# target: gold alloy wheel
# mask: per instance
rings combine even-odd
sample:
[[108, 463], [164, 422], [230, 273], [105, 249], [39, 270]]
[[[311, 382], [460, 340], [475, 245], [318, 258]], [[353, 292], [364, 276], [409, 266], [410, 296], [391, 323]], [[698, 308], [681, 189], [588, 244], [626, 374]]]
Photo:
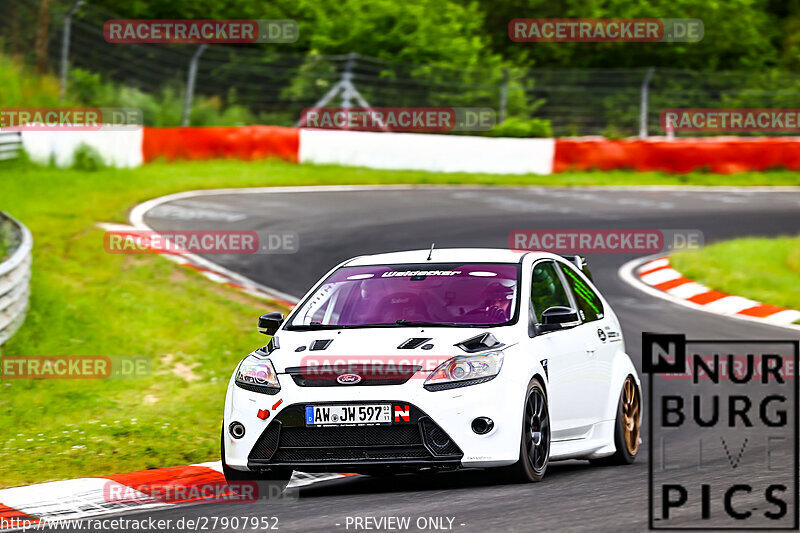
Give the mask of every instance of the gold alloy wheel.
[[622, 412], [624, 428], [624, 436], [627, 449], [630, 455], [636, 455], [639, 447], [640, 427], [641, 418], [639, 393], [632, 378], [629, 375], [623, 387], [622, 406]]

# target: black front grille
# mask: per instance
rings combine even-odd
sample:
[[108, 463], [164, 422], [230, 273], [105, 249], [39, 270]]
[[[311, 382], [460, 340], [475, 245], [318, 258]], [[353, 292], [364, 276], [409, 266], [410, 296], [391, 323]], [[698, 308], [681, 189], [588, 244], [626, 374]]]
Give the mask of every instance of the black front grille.
[[420, 409], [401, 402], [388, 402], [407, 410], [409, 417], [391, 425], [306, 427], [305, 422], [305, 405], [297, 404], [289, 406], [280, 413], [264, 431], [248, 457], [254, 467], [266, 467], [273, 464], [288, 465], [323, 465], [327, 463], [355, 464], [386, 461], [397, 464], [406, 461], [424, 462], [451, 461], [458, 462], [463, 454], [455, 442]]
[[273, 458], [275, 463], [302, 463], [343, 462], [375, 461], [384, 460], [388, 461], [419, 460], [430, 459], [430, 454], [422, 445], [411, 448], [379, 447], [359, 448], [340, 448], [336, 449], [318, 448], [309, 449], [281, 448]]
[[281, 447], [348, 447], [410, 445], [423, 445], [417, 425], [397, 425], [392, 426], [336, 427], [325, 428], [305, 427], [288, 427], [282, 432], [280, 443]]
[[[408, 365], [401, 365], [381, 367], [366, 365], [350, 365], [345, 369], [336, 370], [318, 367], [288, 367], [285, 372], [290, 375], [297, 385], [303, 387], [329, 387], [336, 386], [340, 387], [394, 385], [400, 385], [405, 383], [423, 367]], [[350, 384], [338, 383], [337, 378], [343, 374], [356, 374], [361, 378], [359, 382]]]
[[282, 424], [280, 421], [273, 421], [262, 434], [254, 446], [250, 454], [250, 459], [257, 458], [267, 460], [271, 459], [278, 448], [278, 442]]

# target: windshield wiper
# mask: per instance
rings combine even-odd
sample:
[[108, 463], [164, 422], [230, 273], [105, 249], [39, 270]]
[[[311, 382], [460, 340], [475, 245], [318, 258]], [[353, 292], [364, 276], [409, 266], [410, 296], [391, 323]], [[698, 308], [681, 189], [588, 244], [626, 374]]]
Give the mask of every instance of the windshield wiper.
[[463, 326], [466, 324], [439, 322], [425, 321], [409, 320], [402, 319], [395, 321], [395, 324], [403, 326], [426, 326], [430, 327], [441, 326]]
[[337, 329], [343, 328], [347, 326], [324, 324], [317, 322], [311, 322], [310, 324], [306, 324], [290, 325], [285, 329], [294, 330], [312, 331], [314, 330]]

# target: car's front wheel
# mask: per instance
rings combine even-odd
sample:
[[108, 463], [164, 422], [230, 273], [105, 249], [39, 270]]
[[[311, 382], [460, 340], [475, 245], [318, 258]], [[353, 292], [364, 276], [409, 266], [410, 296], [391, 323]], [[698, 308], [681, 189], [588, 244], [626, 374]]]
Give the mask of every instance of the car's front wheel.
[[259, 499], [266, 499], [272, 497], [278, 497], [286, 487], [293, 473], [292, 469], [279, 469], [263, 472], [242, 471], [234, 469], [227, 465], [225, 458], [225, 446], [224, 429], [221, 436], [221, 461], [223, 473], [226, 481], [234, 492], [239, 492], [241, 488], [250, 489], [247, 483], [255, 482], [258, 488], [258, 494], [254, 496]]
[[551, 439], [549, 413], [547, 398], [543, 387], [538, 379], [534, 378], [529, 384], [527, 389], [523, 411], [522, 429], [520, 443], [520, 459], [514, 464], [506, 468], [505, 472], [510, 480], [521, 482], [538, 482], [543, 478], [549, 462], [550, 444]]

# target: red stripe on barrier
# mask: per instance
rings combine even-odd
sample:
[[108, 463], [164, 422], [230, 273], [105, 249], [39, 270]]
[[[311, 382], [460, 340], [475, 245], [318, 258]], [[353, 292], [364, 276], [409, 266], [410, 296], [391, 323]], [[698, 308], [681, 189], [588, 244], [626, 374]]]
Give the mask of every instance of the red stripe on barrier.
[[712, 290], [707, 292], [696, 295], [689, 298], [686, 300], [702, 305], [708, 304], [715, 301], [719, 300], [730, 295], [728, 295], [717, 291]]
[[0, 504], [0, 529], [9, 529], [18, 527], [26, 523], [29, 524], [34, 524], [39, 522], [40, 520], [16, 509]]
[[735, 172], [760, 171], [776, 168], [800, 169], [800, 138], [757, 138], [700, 138], [665, 140], [642, 140], [572, 139], [568, 138], [556, 139], [553, 172], [597, 169], [601, 170], [630, 169], [638, 171], [663, 171], [677, 173], [684, 173], [699, 169], [707, 169], [713, 172], [726, 174]]
[[641, 277], [654, 272], [665, 269], [670, 268], [672, 267], [668, 264], [664, 265], [639, 272], [639, 276]]
[[779, 312], [786, 311], [786, 309], [777, 306], [766, 304], [759, 304], [759, 305], [739, 311], [739, 314], [763, 318], [775, 314]]
[[652, 286], [660, 290], [665, 291], [684, 284], [693, 282], [693, 280], [683, 277], [657, 284]]
[[246, 160], [255, 160], [269, 158], [278, 158], [293, 162], [298, 162], [299, 148], [299, 129], [274, 126], [243, 126], [241, 127], [206, 127], [144, 128], [142, 145], [144, 161], [149, 162], [159, 158], [170, 160], [181, 159], [202, 160], [207, 159], [230, 158]]
[[211, 499], [215, 496], [204, 496], [205, 494], [214, 493], [219, 489], [218, 496], [233, 495], [228, 489], [223, 474], [213, 469], [199, 466], [183, 466], [154, 469], [130, 473], [108, 476], [107, 479], [112, 480], [150, 496], [164, 503], [183, 503]]

